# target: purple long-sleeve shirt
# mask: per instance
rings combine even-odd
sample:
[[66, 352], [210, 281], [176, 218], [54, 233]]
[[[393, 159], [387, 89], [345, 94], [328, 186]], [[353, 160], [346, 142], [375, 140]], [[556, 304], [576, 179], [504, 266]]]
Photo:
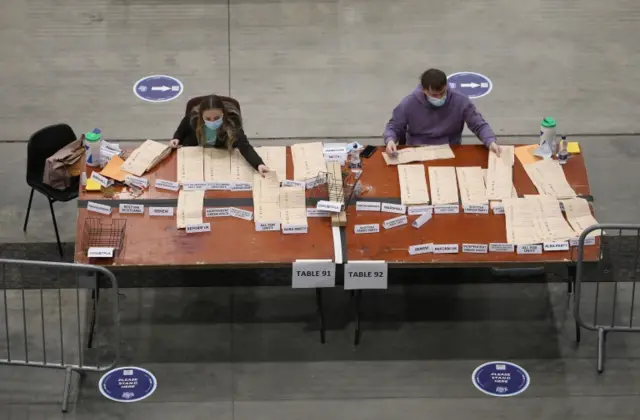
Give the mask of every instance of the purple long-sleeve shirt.
[[403, 99], [393, 111], [392, 117], [387, 124], [384, 133], [385, 145], [391, 138], [397, 143], [406, 136], [406, 145], [417, 145], [460, 144], [465, 122], [469, 128], [487, 147], [496, 140], [494, 132], [467, 96], [454, 90], [448, 89], [445, 104], [440, 107], [433, 106], [427, 100], [421, 86], [418, 86], [414, 92]]

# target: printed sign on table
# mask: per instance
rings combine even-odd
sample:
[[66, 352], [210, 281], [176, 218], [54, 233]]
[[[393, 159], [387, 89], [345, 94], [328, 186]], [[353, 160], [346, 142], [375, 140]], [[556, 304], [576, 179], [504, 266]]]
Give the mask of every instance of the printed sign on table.
[[128, 403], [140, 401], [152, 395], [156, 389], [157, 385], [157, 381], [155, 377], [152, 373], [145, 369], [137, 367], [120, 367], [111, 370], [103, 375], [99, 382], [99, 389], [103, 396], [117, 402], [123, 402]]
[[167, 102], [177, 98], [181, 95], [184, 89], [182, 82], [175, 77], [164, 75], [153, 75], [142, 78], [133, 85], [133, 91], [136, 96], [142, 100], [150, 102]]
[[460, 72], [449, 75], [448, 80], [448, 87], [466, 95], [470, 98], [479, 98], [488, 95], [491, 91], [493, 86], [491, 80], [487, 77], [481, 74], [472, 72]]
[[530, 383], [530, 378], [527, 372], [521, 367], [515, 364], [508, 362], [497, 361], [483, 364], [474, 370], [472, 377], [472, 381], [475, 387], [482, 392], [488, 395], [499, 397], [505, 397], [517, 395], [525, 391], [528, 387]]

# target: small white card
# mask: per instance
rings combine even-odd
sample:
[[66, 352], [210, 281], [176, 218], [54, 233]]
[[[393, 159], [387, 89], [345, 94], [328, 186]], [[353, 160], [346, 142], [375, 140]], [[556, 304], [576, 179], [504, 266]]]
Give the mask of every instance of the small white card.
[[458, 253], [459, 251], [459, 245], [457, 244], [434, 244], [433, 247], [433, 253], [436, 254], [449, 254]]
[[381, 211], [384, 212], [400, 214], [405, 214], [406, 212], [406, 206], [401, 204], [382, 203], [381, 206]]
[[352, 261], [346, 263], [344, 267], [344, 290], [387, 289], [388, 285], [388, 264], [384, 261]]
[[158, 189], [163, 189], [173, 191], [178, 191], [180, 187], [179, 183], [171, 181], [161, 179], [157, 179], [155, 183], [155, 188]]
[[317, 202], [316, 208], [319, 210], [324, 210], [330, 212], [336, 213], [340, 213], [342, 211], [343, 207], [343, 203], [331, 201], [329, 201], [321, 200]]
[[331, 213], [325, 210], [321, 210], [314, 208], [307, 208], [306, 213], [307, 211], [307, 217], [330, 217]]
[[358, 225], [354, 225], [354, 233], [357, 234], [361, 234], [378, 233], [380, 230], [380, 225], [378, 224], [362, 224]]
[[149, 184], [149, 180], [147, 178], [143, 178], [132, 175], [127, 175], [125, 178], [124, 182], [129, 185], [130, 185], [143, 189], [148, 188]]
[[95, 171], [91, 174], [91, 179], [95, 181], [103, 187], [107, 187], [111, 185], [113, 182], [108, 178]]
[[217, 190], [226, 191], [231, 190], [232, 186], [233, 185], [229, 182], [207, 182], [207, 187], [206, 185], [207, 190]]
[[336, 162], [340, 164], [341, 166], [345, 164], [347, 159], [347, 153], [324, 153], [324, 158], [326, 163], [332, 162]]
[[346, 147], [330, 146], [323, 148], [323, 154], [335, 154], [333, 153], [342, 154], [347, 154], [348, 152]]
[[281, 182], [281, 186], [284, 187], [298, 187], [305, 188], [305, 182], [301, 181], [289, 180], [284, 180]]
[[189, 181], [183, 183], [183, 190], [186, 191], [190, 191], [207, 190], [208, 184], [207, 182], [201, 181]]
[[432, 218], [432, 211], [430, 211], [420, 215], [417, 219], [412, 222], [412, 226], [417, 229], [421, 227], [428, 221]]
[[543, 249], [545, 252], [548, 251], [568, 251], [569, 249], [569, 242], [565, 241], [560, 241], [562, 242], [545, 242], [543, 245]]
[[255, 225], [255, 230], [258, 231], [279, 231], [280, 229], [280, 223], [278, 222], [256, 222]]
[[205, 209], [205, 216], [208, 217], [226, 217], [230, 216], [230, 208], [228, 207], [210, 207]]
[[488, 245], [486, 244], [462, 244], [462, 252], [465, 253], [479, 253], [483, 254], [488, 253]]
[[450, 204], [452, 205], [435, 205], [434, 208], [434, 213], [437, 214], [455, 214], [459, 213], [459, 205], [455, 204]]
[[123, 204], [119, 204], [119, 213], [122, 214], [144, 214], [144, 205], [140, 204], [127, 204], [121, 203]]
[[381, 204], [382, 203], [378, 202], [357, 201], [356, 204], [356, 210], [359, 211], [368, 211], [379, 212], [381, 209]]
[[283, 234], [303, 234], [308, 233], [308, 226], [306, 225], [282, 225], [282, 230]]
[[391, 219], [385, 220], [383, 223], [384, 228], [387, 229], [391, 229], [400, 226], [405, 225], [409, 222], [406, 215], [402, 215]]
[[106, 215], [110, 215], [112, 211], [112, 209], [110, 206], [97, 203], [89, 201], [88, 203], [87, 201], [87, 210], [89, 211], [98, 213]]
[[463, 208], [464, 213], [473, 214], [489, 214], [489, 205], [487, 204], [465, 204], [464, 203]]
[[538, 244], [526, 244], [524, 245], [518, 245], [517, 248], [517, 254], [542, 254], [542, 245]]
[[504, 215], [505, 213], [504, 205], [500, 203], [493, 206], [492, 207], [493, 213], [497, 215]]
[[187, 234], [191, 233], [210, 232], [211, 228], [210, 223], [201, 223], [199, 224], [190, 224], [186, 225], [185, 229]]
[[[590, 246], [595, 245], [595, 236], [587, 236], [584, 242], [584, 246]], [[571, 238], [569, 242], [571, 247], [577, 247], [579, 243], [579, 238]]]
[[231, 184], [231, 191], [252, 191], [252, 185], [251, 183], [243, 182], [235, 182]]
[[323, 184], [326, 183], [326, 178], [323, 176], [319, 176], [312, 178], [305, 181], [304, 180], [306, 189], [311, 189]]
[[418, 215], [426, 213], [433, 213], [433, 206], [429, 205], [415, 205], [407, 207], [407, 211], [408, 215]]
[[253, 214], [251, 211], [247, 211], [242, 209], [239, 209], [234, 207], [230, 207], [229, 210], [229, 214], [230, 216], [246, 220], [252, 220], [253, 216]]
[[409, 247], [408, 251], [410, 255], [416, 255], [429, 253], [433, 253], [433, 245], [434, 244], [430, 243], [429, 244], [425, 244], [415, 245], [409, 246]]
[[323, 288], [335, 286], [335, 263], [330, 260], [296, 260], [292, 266], [292, 288]]
[[174, 208], [172, 207], [150, 207], [149, 210], [149, 215], [152, 216], [174, 216]]
[[90, 258], [113, 258], [114, 252], [114, 248], [110, 247], [91, 247], [88, 249], [87, 256]]
[[515, 251], [515, 246], [514, 244], [504, 243], [490, 243], [489, 246], [489, 251], [492, 252], [511, 252], [511, 253]]

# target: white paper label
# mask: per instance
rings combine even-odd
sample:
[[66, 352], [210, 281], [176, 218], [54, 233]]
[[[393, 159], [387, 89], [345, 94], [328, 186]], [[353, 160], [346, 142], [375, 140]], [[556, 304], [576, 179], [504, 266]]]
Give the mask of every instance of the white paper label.
[[325, 210], [321, 210], [314, 208], [307, 208], [307, 217], [330, 217], [331, 213]]
[[421, 227], [428, 221], [432, 218], [432, 211], [430, 211], [420, 215], [417, 219], [413, 221], [412, 226], [417, 229]]
[[489, 246], [489, 251], [492, 252], [514, 252], [515, 248], [515, 244], [501, 243], [490, 243]]
[[205, 216], [208, 217], [226, 217], [230, 216], [230, 208], [228, 207], [210, 207], [205, 209]]
[[381, 211], [384, 212], [400, 214], [405, 214], [406, 212], [406, 206], [401, 204], [382, 203], [381, 207]]
[[234, 182], [231, 186], [231, 190], [234, 191], [252, 191], [252, 185], [251, 183], [243, 182]]
[[356, 204], [356, 210], [359, 211], [370, 211], [379, 212], [381, 209], [381, 204], [382, 203], [378, 202], [357, 201]]
[[505, 214], [505, 212], [504, 205], [500, 203], [492, 206], [493, 213], [497, 215], [501, 215]]
[[91, 174], [91, 179], [95, 180], [98, 183], [103, 187], [109, 187], [112, 182], [111, 180], [102, 175], [95, 171]]
[[459, 206], [454, 204], [455, 205], [435, 205], [434, 208], [434, 213], [437, 214], [455, 214], [459, 213]]
[[359, 225], [355, 225], [354, 228], [354, 233], [356, 234], [360, 234], [377, 233], [381, 230], [379, 224], [361, 224]]
[[323, 184], [326, 183], [326, 177], [324, 176], [319, 176], [312, 178], [305, 181], [306, 190], [307, 189], [311, 189]]
[[87, 210], [90, 211], [102, 214], [109, 215], [111, 214], [112, 210], [110, 206], [97, 203], [89, 201], [88, 203], [87, 201]]
[[167, 180], [157, 179], [155, 183], [155, 188], [158, 189], [163, 189], [173, 191], [178, 191], [180, 187], [178, 183], [176, 182], [169, 181]]
[[252, 220], [253, 216], [253, 212], [231, 207], [229, 209], [229, 214], [230, 216], [246, 220]]
[[[595, 239], [597, 239], [593, 236], [587, 236], [584, 242], [584, 246], [590, 246], [595, 245]], [[570, 241], [570, 246], [575, 247], [577, 247], [579, 243], [579, 238], [571, 238]]]
[[298, 260], [293, 263], [292, 270], [292, 288], [318, 288], [335, 287], [335, 264], [329, 260]]
[[174, 216], [174, 208], [172, 207], [150, 207], [149, 210], [149, 215], [152, 216]]
[[347, 153], [324, 153], [324, 156], [325, 162], [336, 162], [342, 165], [346, 162], [347, 157]]
[[114, 253], [114, 248], [110, 247], [90, 247], [88, 250], [87, 256], [90, 258], [112, 258]]
[[542, 245], [536, 244], [527, 244], [525, 245], [518, 245], [517, 248], [517, 254], [542, 254]]
[[429, 205], [415, 205], [413, 206], [408, 206], [407, 211], [408, 215], [418, 215], [426, 213], [433, 213], [433, 206]]
[[416, 255], [429, 253], [433, 253], [433, 244], [429, 243], [430, 244], [426, 244], [414, 245], [410, 246], [408, 251], [410, 255]]
[[382, 223], [385, 229], [389, 229], [408, 224], [408, 220], [406, 215], [403, 215], [398, 217], [386, 220]]
[[545, 252], [548, 251], [568, 251], [569, 249], [569, 243], [565, 241], [561, 242], [545, 242], [543, 245], [543, 249]]
[[210, 232], [211, 228], [210, 223], [202, 223], [198, 224], [189, 224], [185, 226], [186, 233], [188, 233]]
[[331, 201], [327, 201], [321, 200], [317, 202], [316, 208], [319, 210], [323, 210], [335, 213], [339, 213], [341, 212], [343, 207], [343, 203]]
[[206, 185], [207, 190], [223, 190], [223, 191], [227, 190], [231, 190], [232, 186], [233, 185], [229, 182], [207, 182], [207, 187]]
[[279, 231], [280, 229], [280, 223], [278, 222], [256, 222], [255, 226], [255, 230], [258, 231]]
[[436, 254], [447, 254], [458, 253], [459, 251], [459, 245], [457, 244], [434, 244], [433, 247], [433, 253]]
[[488, 252], [488, 245], [486, 244], [462, 244], [462, 252], [465, 253], [481, 253], [483, 254]]
[[387, 289], [388, 285], [388, 267], [386, 262], [382, 261], [353, 261], [345, 264], [344, 271], [344, 290], [375, 289]]
[[148, 187], [149, 185], [149, 181], [147, 178], [143, 178], [132, 175], [127, 175], [124, 182], [129, 185], [131, 185], [144, 189]]
[[488, 214], [489, 212], [489, 205], [487, 204], [465, 204], [464, 203], [463, 208], [464, 213], [475, 214]]
[[347, 154], [347, 148], [345, 147], [324, 147], [323, 149], [323, 153], [326, 154]]
[[185, 191], [189, 191], [206, 190], [208, 185], [209, 184], [203, 181], [189, 181], [183, 183], [183, 188]]
[[288, 180], [284, 180], [281, 182], [281, 186], [286, 187], [298, 187], [305, 188], [305, 182], [301, 181]]
[[124, 214], [143, 214], [144, 212], [144, 205], [140, 204], [126, 204], [122, 203], [124, 204], [119, 204], [119, 213]]
[[282, 225], [282, 232], [285, 234], [303, 234], [308, 233], [308, 226], [306, 225]]

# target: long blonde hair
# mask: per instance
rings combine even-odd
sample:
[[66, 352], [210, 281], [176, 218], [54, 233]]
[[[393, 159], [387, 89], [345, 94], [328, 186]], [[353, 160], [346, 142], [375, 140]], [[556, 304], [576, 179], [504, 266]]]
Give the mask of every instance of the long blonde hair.
[[205, 98], [192, 110], [190, 119], [192, 127], [195, 129], [198, 145], [203, 146], [206, 142], [206, 136], [204, 130], [204, 124], [203, 113], [208, 110], [213, 109], [220, 109], [223, 114], [223, 120], [222, 124], [217, 130], [217, 137], [219, 141], [223, 142], [230, 151], [237, 138], [237, 131], [242, 128], [242, 120], [239, 109], [232, 101], [223, 99], [217, 95], [213, 95]]

